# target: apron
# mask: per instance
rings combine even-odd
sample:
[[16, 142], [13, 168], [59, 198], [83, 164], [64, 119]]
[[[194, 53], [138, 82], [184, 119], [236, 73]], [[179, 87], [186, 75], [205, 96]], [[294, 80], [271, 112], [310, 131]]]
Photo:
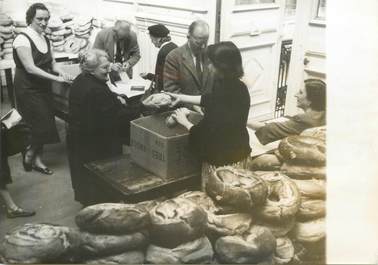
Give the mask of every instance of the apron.
[[[37, 145], [50, 144], [59, 142], [59, 137], [56, 126], [55, 121], [52, 99], [51, 86], [50, 80], [38, 77], [38, 76], [30, 74], [26, 71], [15, 49], [13, 49], [13, 55], [16, 66], [14, 85], [18, 104], [18, 108], [25, 122], [29, 124], [32, 130], [31, 141], [31, 145]], [[36, 66], [47, 72], [52, 72], [52, 58], [50, 44], [47, 38], [45, 37], [48, 47], [48, 52], [44, 54], [39, 51], [30, 37], [24, 33], [20, 33], [28, 38], [30, 42], [33, 60]]]

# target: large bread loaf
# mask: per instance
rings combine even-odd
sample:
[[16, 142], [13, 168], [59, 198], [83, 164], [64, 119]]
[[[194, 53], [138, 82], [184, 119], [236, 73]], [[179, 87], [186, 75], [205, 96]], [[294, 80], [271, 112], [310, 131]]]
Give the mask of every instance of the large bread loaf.
[[284, 237], [294, 228], [296, 223], [295, 218], [296, 217], [293, 217], [286, 220], [282, 220], [278, 222], [273, 221], [261, 220], [257, 219], [256, 222], [259, 225], [268, 228], [276, 238], [279, 237]]
[[78, 241], [77, 246], [75, 249], [75, 255], [79, 255], [83, 257], [97, 257], [120, 254], [132, 250], [138, 250], [142, 249], [149, 244], [148, 233], [144, 231], [140, 232], [135, 232], [131, 234], [117, 235], [102, 235], [92, 234], [85, 232], [81, 232], [77, 234], [76, 240]]
[[295, 239], [297, 241], [303, 244], [311, 244], [316, 243], [325, 239], [326, 229], [325, 223], [325, 219], [324, 218], [320, 218], [318, 219], [305, 222], [297, 222], [292, 232]]
[[208, 221], [207, 225], [206, 234], [212, 239], [216, 239], [223, 236], [240, 235], [246, 232], [250, 227], [252, 223], [252, 219], [251, 214], [239, 213], [229, 214], [223, 215], [219, 215], [208, 213]]
[[303, 180], [292, 179], [292, 180], [297, 186], [299, 190], [302, 197], [304, 197], [312, 199], [325, 199], [326, 195], [326, 184], [324, 180], [313, 179]]
[[19, 227], [7, 234], [4, 238], [2, 245], [3, 256], [7, 264], [8, 263], [37, 263], [52, 262], [56, 261], [71, 247], [64, 229], [60, 226], [48, 224], [28, 224]]
[[268, 191], [266, 183], [262, 179], [255, 175], [251, 171], [229, 167], [220, 167], [213, 172], [209, 177], [207, 185], [207, 191], [210, 197], [212, 197], [215, 201], [221, 205], [230, 206], [239, 211], [249, 211], [258, 206], [263, 204], [266, 200]]
[[204, 192], [200, 191], [189, 191], [179, 195], [181, 196], [178, 197], [187, 199], [191, 201], [197, 205], [201, 207], [207, 212], [213, 213], [217, 213], [219, 210], [219, 209], [215, 204], [213, 200]]
[[149, 224], [149, 214], [145, 207], [134, 204], [103, 203], [91, 206], [85, 208], [78, 213], [75, 219], [76, 223], [80, 229], [94, 233], [105, 234], [110, 234], [115, 233], [120, 234], [134, 232], [144, 228]]
[[276, 249], [274, 255], [274, 259], [276, 264], [288, 264], [294, 257], [295, 252], [293, 243], [292, 242], [288, 237], [280, 237], [276, 239]]
[[181, 244], [174, 248], [165, 248], [154, 245], [150, 245], [147, 249], [146, 255], [146, 259], [147, 263], [158, 264], [200, 264], [211, 263], [213, 256], [213, 249], [211, 244], [207, 237], [201, 237], [201, 238], [185, 243]]
[[257, 210], [258, 216], [264, 220], [273, 221], [278, 221], [283, 222], [290, 219], [295, 216], [299, 209], [301, 198], [298, 188], [292, 180], [286, 176], [277, 172], [267, 172], [269, 173], [259, 175], [268, 185], [268, 197], [265, 203], [262, 207]]
[[279, 145], [279, 152], [283, 157], [285, 161], [289, 161], [293, 163], [299, 164], [316, 165], [324, 165], [326, 161], [326, 148], [325, 141], [314, 137], [308, 136], [300, 136], [296, 135], [287, 137], [282, 140]]
[[270, 171], [279, 170], [282, 163], [281, 162], [278, 157], [274, 154], [263, 154], [253, 159], [251, 158], [250, 157], [247, 164], [247, 168], [250, 170], [254, 171], [258, 170], [265, 171]]
[[244, 264], [257, 263], [265, 260], [269, 258], [274, 252], [276, 248], [276, 239], [272, 234], [269, 229], [259, 226], [252, 226], [249, 231], [241, 236], [228, 236], [219, 238], [216, 242], [215, 247], [215, 252], [218, 260], [222, 263], [231, 263]]
[[302, 199], [302, 200], [297, 216], [298, 220], [302, 221], [306, 221], [320, 218], [325, 216], [326, 212], [326, 204], [324, 200], [323, 200]]
[[202, 208], [186, 198], [175, 198], [173, 199], [167, 200], [154, 207], [150, 212], [151, 222], [151, 239], [155, 245], [169, 248], [173, 248], [185, 242], [191, 241], [195, 239], [203, 236], [207, 222], [207, 214]]
[[144, 251], [130, 251], [121, 254], [104, 257], [95, 259], [91, 259], [84, 262], [86, 264], [143, 264], [145, 260], [145, 256], [143, 252]]
[[287, 163], [283, 163], [281, 167], [281, 172], [291, 178], [304, 180], [302, 179], [322, 179], [322, 180], [326, 178], [326, 168], [323, 166], [318, 166], [300, 165], [296, 165]]

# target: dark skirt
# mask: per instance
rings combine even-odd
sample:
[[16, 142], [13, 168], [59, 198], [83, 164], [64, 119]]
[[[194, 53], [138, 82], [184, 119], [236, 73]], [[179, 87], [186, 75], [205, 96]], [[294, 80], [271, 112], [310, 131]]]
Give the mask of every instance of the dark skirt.
[[23, 92], [18, 94], [17, 97], [18, 108], [25, 122], [31, 126], [32, 131], [31, 144], [34, 145], [38, 145], [58, 143], [60, 141], [55, 122], [55, 118], [53, 110], [52, 97], [51, 93], [47, 91], [43, 91], [30, 89], [25, 89]]
[[92, 140], [90, 137], [81, 135], [79, 132], [68, 130], [67, 137], [67, 145], [69, 165], [72, 185], [74, 192], [74, 196], [75, 200], [86, 206], [89, 205], [106, 202], [106, 201], [102, 195], [101, 188], [95, 182], [91, 175], [85, 167], [86, 163], [111, 157], [117, 156], [122, 154], [122, 144], [119, 142], [114, 142], [115, 139], [110, 139], [104, 143], [99, 137], [97, 142], [95, 136]]

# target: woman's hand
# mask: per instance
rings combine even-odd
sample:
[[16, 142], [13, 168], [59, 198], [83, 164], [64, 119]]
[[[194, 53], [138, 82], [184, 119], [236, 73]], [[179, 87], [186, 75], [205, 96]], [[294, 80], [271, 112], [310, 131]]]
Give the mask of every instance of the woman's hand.
[[127, 105], [126, 100], [120, 96], [117, 96], [117, 99], [122, 103], [120, 104]]
[[67, 73], [62, 72], [61, 75], [60, 73], [61, 78], [62, 76], [64, 81], [62, 82], [72, 83], [72, 82], [74, 79], [75, 78], [71, 75]]
[[182, 95], [178, 94], [169, 92], [162, 91], [162, 93], [169, 95], [172, 99], [172, 101], [170, 105], [169, 104], [169, 108], [170, 106], [171, 108], [176, 106], [181, 102], [181, 98], [179, 97]]
[[178, 108], [172, 115], [172, 116], [177, 122], [185, 127], [189, 130], [193, 125], [188, 119], [187, 117], [191, 111], [186, 108]]

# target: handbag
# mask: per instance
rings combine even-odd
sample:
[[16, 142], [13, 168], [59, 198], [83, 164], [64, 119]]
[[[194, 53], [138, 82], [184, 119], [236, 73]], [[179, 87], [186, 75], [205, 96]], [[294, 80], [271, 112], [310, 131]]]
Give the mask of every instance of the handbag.
[[6, 155], [11, 156], [21, 152], [25, 151], [28, 146], [30, 145], [31, 139], [31, 127], [25, 123], [23, 122], [19, 122], [19, 123], [15, 125], [9, 129], [6, 129], [5, 126], [3, 127], [5, 131], [1, 134], [5, 136], [5, 141], [2, 143], [5, 144]]
[[31, 127], [24, 122], [22, 122], [22, 118], [16, 109], [11, 109], [8, 113], [1, 117], [1, 127], [2, 133], [1, 131], [2, 151], [8, 156], [9, 156], [25, 151], [27, 146], [29, 146], [31, 141]]

